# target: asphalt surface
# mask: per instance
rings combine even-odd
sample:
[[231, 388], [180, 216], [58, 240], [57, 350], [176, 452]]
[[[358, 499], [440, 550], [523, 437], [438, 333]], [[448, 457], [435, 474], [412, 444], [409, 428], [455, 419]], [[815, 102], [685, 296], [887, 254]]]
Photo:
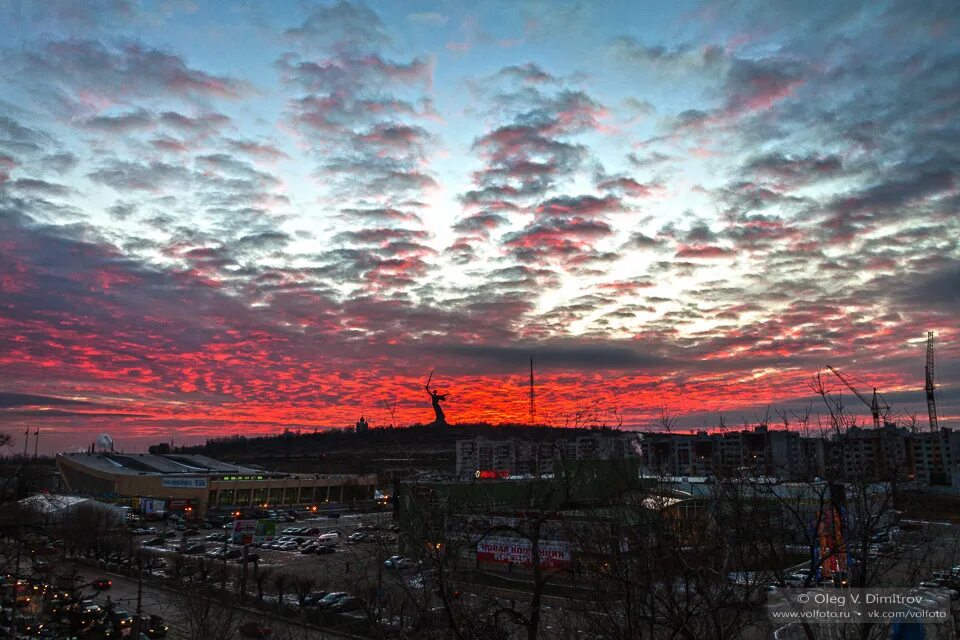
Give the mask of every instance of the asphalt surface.
[[[336, 519], [318, 517], [277, 524], [277, 536], [289, 528], [316, 527], [323, 533], [340, 532], [340, 537], [334, 554], [302, 554], [297, 551], [281, 551], [250, 547], [249, 552], [259, 554], [258, 566], [293, 576], [307, 575], [316, 582], [315, 590], [352, 592], [350, 587], [362, 576], [368, 577], [381, 571], [383, 560], [395, 553], [395, 543], [352, 543], [346, 539], [362, 524], [378, 524], [384, 534], [396, 535], [386, 530], [392, 519], [392, 513], [386, 511], [372, 514], [349, 514]], [[160, 614], [170, 626], [170, 640], [186, 640], [188, 626], [184, 620], [177, 591], [159, 582], [151, 583], [148, 571], [142, 588], [141, 609], [144, 615]], [[321, 632], [305, 627], [299, 620], [279, 619], [276, 615], [245, 609], [237, 616], [240, 621], [257, 620], [272, 628], [271, 640], [307, 640], [349, 637], [335, 632]], [[80, 576], [89, 583], [100, 577], [108, 577], [114, 582], [111, 590], [99, 592], [89, 588], [84, 592], [98, 602], [106, 604], [108, 599], [119, 608], [135, 613], [137, 603], [137, 580], [92, 569], [83, 569]], [[176, 553], [184, 536], [171, 527], [155, 525], [159, 533], [176, 533], [163, 547], [142, 545], [157, 534], [134, 536], [133, 542], [163, 558]], [[207, 542], [204, 537], [223, 529], [201, 529], [199, 533], [188, 537], [188, 544], [203, 544], [208, 551], [225, 546], [223, 542]], [[248, 565], [247, 593], [255, 593], [252, 565]], [[272, 582], [268, 582], [264, 591], [268, 600], [274, 592]], [[293, 586], [287, 586], [288, 598], [293, 598]], [[239, 566], [237, 560], [229, 560], [232, 565]], [[236, 546], [228, 543], [227, 549]]]

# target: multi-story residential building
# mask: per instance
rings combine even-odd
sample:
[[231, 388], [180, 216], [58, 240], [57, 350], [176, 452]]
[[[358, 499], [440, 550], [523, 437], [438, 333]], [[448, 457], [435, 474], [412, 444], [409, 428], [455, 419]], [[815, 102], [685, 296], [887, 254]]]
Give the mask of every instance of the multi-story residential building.
[[888, 423], [880, 429], [853, 427], [840, 434], [832, 434], [826, 437], [803, 437], [796, 431], [773, 430], [761, 425], [751, 430], [683, 433], [648, 433], [641, 436], [642, 461], [649, 473], [673, 476], [705, 476], [728, 475], [744, 472], [788, 479], [812, 479], [830, 472], [842, 472], [845, 477], [869, 480], [914, 480], [921, 484], [951, 484], [951, 478], [960, 478], [960, 432], [945, 428], [935, 433], [916, 432]]
[[635, 435], [619, 432], [573, 437], [560, 437], [550, 440], [523, 440], [518, 438], [496, 439], [480, 437], [458, 440], [456, 444], [456, 475], [460, 478], [480, 477], [525, 476], [541, 476], [552, 473], [555, 461], [584, 460], [606, 460], [627, 458], [636, 455], [632, 444], [635, 440]]
[[744, 469], [764, 475], [795, 476], [799, 468], [802, 450], [800, 434], [785, 430], [769, 430], [765, 425], [749, 430], [710, 433], [701, 430], [693, 434], [680, 434], [660, 433], [644, 434], [642, 444], [644, 462], [651, 471], [676, 476], [730, 475]]

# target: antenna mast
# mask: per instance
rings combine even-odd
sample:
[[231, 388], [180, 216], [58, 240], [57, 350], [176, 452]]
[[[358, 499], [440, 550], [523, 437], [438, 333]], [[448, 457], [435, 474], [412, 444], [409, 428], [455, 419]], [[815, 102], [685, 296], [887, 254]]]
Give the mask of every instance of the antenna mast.
[[928, 331], [926, 358], [925, 379], [925, 389], [928, 407], [929, 425], [930, 431], [934, 433], [939, 430], [935, 399], [935, 386], [934, 382], [935, 354], [933, 342], [934, 334], [932, 331]]
[[535, 424], [535, 392], [533, 366], [533, 359], [531, 355], [530, 360], [529, 396], [529, 403], [530, 423], [531, 425]]

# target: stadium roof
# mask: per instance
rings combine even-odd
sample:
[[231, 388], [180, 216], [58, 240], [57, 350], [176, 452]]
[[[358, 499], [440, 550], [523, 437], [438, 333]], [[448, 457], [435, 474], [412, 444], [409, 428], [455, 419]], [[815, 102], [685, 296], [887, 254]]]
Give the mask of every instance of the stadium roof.
[[76, 464], [107, 473], [125, 475], [199, 475], [204, 476], [226, 474], [247, 474], [270, 475], [261, 470], [226, 463], [201, 455], [174, 454], [166, 455], [110, 453], [104, 453], [67, 453], [61, 454], [64, 458]]

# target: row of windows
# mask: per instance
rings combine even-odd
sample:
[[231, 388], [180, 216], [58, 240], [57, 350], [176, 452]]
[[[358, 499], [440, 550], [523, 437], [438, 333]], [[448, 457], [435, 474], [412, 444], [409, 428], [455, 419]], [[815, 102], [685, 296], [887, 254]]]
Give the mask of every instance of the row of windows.
[[277, 505], [311, 504], [329, 501], [343, 501], [369, 499], [372, 495], [372, 488], [365, 485], [350, 485], [348, 486], [299, 487], [284, 487], [241, 489], [225, 489], [218, 491], [210, 491], [208, 504], [212, 506], [248, 506], [264, 504]]

